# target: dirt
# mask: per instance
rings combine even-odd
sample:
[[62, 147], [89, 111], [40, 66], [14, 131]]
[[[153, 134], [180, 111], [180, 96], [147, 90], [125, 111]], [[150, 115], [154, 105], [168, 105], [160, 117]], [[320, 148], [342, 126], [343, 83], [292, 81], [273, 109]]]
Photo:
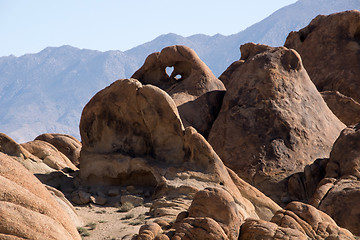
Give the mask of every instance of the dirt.
[[[114, 207], [106, 207], [93, 204], [82, 206], [76, 206], [75, 208], [77, 213], [83, 221], [83, 225], [82, 230], [78, 228], [79, 232], [86, 231], [82, 233], [82, 238], [86, 240], [109, 240], [132, 239], [133, 235], [138, 233], [140, 226], [144, 224], [149, 217], [148, 213], [149, 211], [149, 207], [143, 206], [136, 207], [132, 209], [127, 212], [121, 212], [120, 208]], [[88, 234], [88, 236], [84, 236]]]

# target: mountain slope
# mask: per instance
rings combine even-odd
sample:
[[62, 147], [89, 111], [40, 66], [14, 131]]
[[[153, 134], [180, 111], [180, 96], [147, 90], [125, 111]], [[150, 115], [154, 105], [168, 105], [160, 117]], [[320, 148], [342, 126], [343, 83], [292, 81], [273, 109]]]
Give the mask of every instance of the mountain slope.
[[262, 21], [236, 34], [225, 36], [219, 34], [212, 36], [199, 34], [188, 37], [184, 37], [174, 34], [162, 35], [151, 41], [124, 52], [118, 51], [111, 51], [103, 52], [91, 50], [83, 50], [68, 46], [53, 48], [49, 47], [36, 54], [29, 54], [19, 57], [9, 56], [0, 58], [0, 132], [4, 132], [19, 142], [31, 140], [39, 134], [47, 132], [58, 132], [70, 134], [79, 138], [78, 124], [83, 107], [95, 93], [117, 79], [130, 77], [143, 63], [145, 59], [150, 53], [158, 51], [167, 46], [178, 44], [189, 46], [195, 50], [199, 56], [218, 77], [232, 62], [240, 58], [239, 46], [247, 42], [263, 43], [274, 46], [283, 45], [286, 37], [290, 31], [297, 30], [307, 25], [317, 14], [326, 14], [351, 9], [360, 9], [360, 0], [301, 0], [293, 4], [280, 9]]

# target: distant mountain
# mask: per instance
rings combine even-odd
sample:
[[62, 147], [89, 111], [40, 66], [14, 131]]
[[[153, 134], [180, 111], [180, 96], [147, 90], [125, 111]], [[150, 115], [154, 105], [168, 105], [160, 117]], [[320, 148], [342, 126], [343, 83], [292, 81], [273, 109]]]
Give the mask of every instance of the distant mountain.
[[236, 34], [225, 36], [219, 34], [212, 36], [200, 34], [187, 37], [183, 37], [172, 33], [160, 36], [153, 40], [124, 52], [118, 51], [111, 51], [103, 52], [91, 50], [83, 50], [68, 46], [54, 48], [50, 47], [36, 54], [29, 54], [19, 57], [9, 56], [0, 58], [0, 132], [4, 132], [19, 142], [31, 140], [39, 134], [47, 132], [57, 132], [70, 134], [79, 138], [78, 126], [82, 108], [95, 93], [117, 79], [130, 77], [143, 63], [145, 59], [150, 53], [158, 51], [167, 46], [178, 44], [189, 46], [195, 50], [199, 56], [211, 69], [218, 76], [234, 61], [240, 58], [239, 46], [247, 42], [263, 43], [273, 46], [279, 46], [283, 44], [290, 31], [294, 31], [306, 26], [317, 14], [326, 14], [353, 9], [360, 9], [360, 0], [301, 0], [293, 4], [282, 8], [260, 22]]

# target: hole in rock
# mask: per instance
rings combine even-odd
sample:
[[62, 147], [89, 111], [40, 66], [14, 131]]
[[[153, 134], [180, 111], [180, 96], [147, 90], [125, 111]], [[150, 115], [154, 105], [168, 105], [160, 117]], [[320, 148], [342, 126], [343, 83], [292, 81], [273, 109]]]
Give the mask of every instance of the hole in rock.
[[176, 80], [181, 80], [182, 76], [179, 74], [178, 73], [175, 77]]
[[169, 77], [170, 77], [174, 70], [174, 67], [172, 66], [168, 66], [168, 68], [167, 66], [165, 70], [167, 74]]

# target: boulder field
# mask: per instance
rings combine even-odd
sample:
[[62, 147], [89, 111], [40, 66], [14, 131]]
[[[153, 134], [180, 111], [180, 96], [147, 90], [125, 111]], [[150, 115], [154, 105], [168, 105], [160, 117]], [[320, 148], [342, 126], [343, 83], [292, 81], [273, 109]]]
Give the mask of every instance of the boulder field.
[[[114, 204], [125, 208], [125, 202], [135, 207], [144, 205], [144, 198], [152, 199], [146, 203], [149, 208], [146, 219], [136, 235], [124, 239], [140, 240], [263, 239], [360, 239], [360, 91], [360, 11], [354, 10], [315, 18], [308, 26], [289, 35], [284, 47], [272, 47], [260, 44], [248, 43], [240, 46], [241, 58], [229, 66], [217, 79], [193, 50], [185, 46], [170, 46], [148, 56], [143, 66], [128, 79], [120, 79], [96, 93], [83, 109], [80, 121], [81, 142], [69, 135], [54, 133], [42, 134], [30, 142], [19, 144], [5, 134], [0, 133], [0, 239], [81, 239], [76, 227], [81, 225], [81, 216], [77, 216], [71, 204], [92, 204], [107, 207], [106, 203], [115, 200]], [[142, 192], [145, 198], [137, 196], [136, 192]], [[95, 194], [88, 193], [95, 188]]]

